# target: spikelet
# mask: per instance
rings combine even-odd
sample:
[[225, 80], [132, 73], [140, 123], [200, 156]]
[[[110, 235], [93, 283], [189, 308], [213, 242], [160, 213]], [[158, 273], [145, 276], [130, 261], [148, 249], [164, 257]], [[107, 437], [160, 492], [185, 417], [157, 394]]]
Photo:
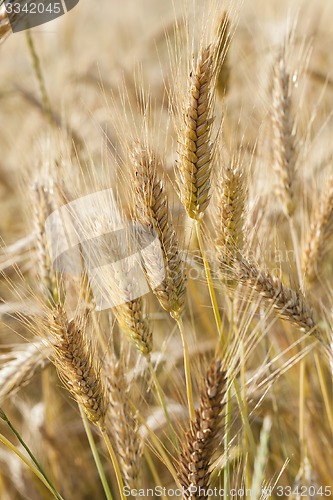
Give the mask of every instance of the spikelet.
[[153, 338], [148, 319], [144, 313], [143, 302], [142, 298], [140, 296], [139, 298], [125, 302], [124, 304], [114, 307], [113, 311], [121, 328], [135, 348], [145, 356], [149, 355], [153, 346]]
[[210, 477], [209, 466], [211, 463], [213, 454], [218, 444], [217, 436], [219, 432], [222, 419], [223, 401], [226, 390], [226, 374], [222, 369], [220, 359], [216, 359], [211, 364], [207, 372], [205, 379], [205, 385], [201, 391], [200, 406], [196, 413], [195, 420], [191, 422], [191, 428], [187, 433], [182, 447], [180, 459], [180, 470], [178, 476], [181, 485], [184, 489], [184, 498], [192, 499], [207, 498], [207, 495], [200, 496], [197, 490], [200, 486], [203, 490], [208, 489]]
[[180, 198], [190, 218], [197, 220], [201, 219], [205, 210], [209, 204], [210, 198], [212, 159], [211, 129], [213, 121], [212, 110], [212, 100], [214, 85], [214, 65], [213, 56], [214, 52], [210, 46], [200, 51], [191, 73], [190, 86], [188, 92], [188, 103], [184, 111], [184, 120], [178, 135], [178, 147], [177, 176]]
[[291, 98], [290, 77], [286, 69], [285, 54], [282, 50], [274, 66], [273, 85], [273, 92], [272, 99], [273, 103], [272, 114], [273, 136], [273, 163], [277, 176], [278, 182], [277, 193], [284, 209], [290, 217], [293, 213], [295, 208], [294, 193], [295, 167], [296, 162], [295, 141], [295, 133], [291, 110]]
[[306, 280], [308, 284], [312, 283], [315, 279], [318, 271], [318, 265], [322, 256], [324, 249], [333, 227], [333, 178], [331, 178], [328, 184], [328, 188], [323, 200], [315, 214], [312, 221], [305, 248], [303, 258], [303, 269]]
[[[157, 170], [160, 165], [159, 161], [148, 149], [138, 144], [132, 156], [135, 172], [136, 216], [141, 224], [151, 229], [153, 236], [156, 236], [159, 242], [158, 249], [154, 244], [149, 252], [146, 247], [144, 265], [148, 282], [164, 310], [168, 311], [173, 316], [180, 316], [184, 308], [186, 285], [186, 276], [184, 264], [180, 254], [178, 241], [170, 219], [167, 196], [164, 190], [163, 182], [157, 178]], [[155, 280], [160, 276], [162, 280]]]
[[69, 321], [65, 311], [62, 306], [57, 306], [53, 311], [49, 326], [51, 334], [54, 340], [53, 345], [53, 361], [61, 378], [70, 392], [76, 400], [83, 408], [91, 421], [103, 428], [107, 408], [106, 389], [106, 385], [103, 379], [103, 373], [98, 368], [96, 360], [96, 353], [87, 338], [86, 331], [86, 319], [81, 319], [75, 318]]

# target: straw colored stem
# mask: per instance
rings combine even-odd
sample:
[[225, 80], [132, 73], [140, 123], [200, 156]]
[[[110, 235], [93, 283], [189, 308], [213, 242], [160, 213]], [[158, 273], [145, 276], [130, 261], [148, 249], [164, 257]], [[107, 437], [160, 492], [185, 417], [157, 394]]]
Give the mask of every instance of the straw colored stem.
[[93, 436], [90, 428], [88, 419], [83, 409], [79, 406], [80, 411], [82, 420], [91, 450], [96, 466], [103, 488], [107, 499], [110, 500], [114, 500], [113, 499], [103, 468]]
[[225, 340], [224, 335], [222, 329], [222, 323], [220, 315], [216, 296], [209, 264], [205, 250], [202, 238], [201, 229], [201, 225], [200, 221], [195, 221], [195, 226], [198, 243], [201, 255], [203, 260], [206, 277], [211, 301], [216, 324], [223, 347], [225, 344]]
[[153, 444], [155, 449], [158, 453], [160, 455], [161, 459], [173, 478], [176, 484], [179, 486], [178, 478], [177, 477], [177, 473], [166, 452], [165, 451], [163, 446], [155, 434], [150, 428], [147, 424], [145, 419], [139, 414], [137, 416], [141, 424], [146, 430]]
[[4, 445], [18, 456], [29, 468], [39, 479], [52, 494], [53, 496], [59, 500], [64, 500], [54, 489], [45, 478], [43, 474], [18, 450], [6, 437], [1, 434], [0, 435], [0, 440]]
[[115, 473], [118, 486], [121, 499], [121, 500], [125, 500], [124, 487], [124, 485], [118, 460], [110, 440], [108, 435], [105, 429], [100, 428], [106, 446], [111, 459], [111, 460]]
[[225, 430], [224, 439], [225, 461], [225, 465], [223, 474], [224, 478], [224, 482], [225, 498], [227, 500], [230, 498], [230, 458], [229, 454], [230, 436], [231, 407], [230, 400], [230, 387], [227, 391], [226, 396], [225, 419]]
[[173, 427], [167, 407], [164, 394], [157, 377], [153, 366], [150, 357], [147, 357], [147, 360], [150, 371], [155, 387], [157, 394], [159, 400], [166, 418], [167, 423], [172, 441], [177, 450], [178, 448], [178, 442], [176, 434]]
[[47, 482], [52, 489], [56, 498], [60, 499], [60, 495], [58, 494], [56, 489], [46, 475], [41, 466], [27, 445], [22, 438], [19, 433], [11, 423], [5, 414], [2, 411], [2, 415], [1, 417], [7, 424], [11, 430], [15, 435], [19, 441], [20, 443], [26, 451], [34, 464], [38, 470], [40, 472]]
[[188, 346], [184, 329], [183, 321], [179, 316], [176, 319], [178, 325], [182, 340], [184, 356], [184, 364], [186, 383], [187, 395], [190, 420], [194, 420], [195, 416], [195, 411], [194, 407], [193, 394], [190, 365], [190, 358]]
[[315, 363], [318, 375], [321, 390], [323, 395], [324, 403], [331, 432], [333, 437], [333, 414], [332, 399], [329, 393], [327, 386], [326, 380], [324, 375], [323, 370], [319, 357], [318, 352], [315, 352], [314, 355]]

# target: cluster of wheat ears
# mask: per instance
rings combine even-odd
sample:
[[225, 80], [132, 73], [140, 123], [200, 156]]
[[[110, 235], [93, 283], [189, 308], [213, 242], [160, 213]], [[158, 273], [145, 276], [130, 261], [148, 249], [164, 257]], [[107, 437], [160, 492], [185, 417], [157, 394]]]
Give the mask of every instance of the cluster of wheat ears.
[[[103, 130], [101, 162], [56, 110], [46, 88], [37, 42], [28, 31], [27, 41], [41, 98], [23, 95], [37, 109], [48, 132], [28, 185], [30, 234], [3, 248], [1, 256], [2, 328], [6, 339], [22, 337], [24, 342], [9, 341], [1, 346], [0, 386], [1, 498], [116, 498], [160, 496], [155, 487], [167, 487], [160, 495], [171, 499], [171, 487], [189, 499], [214, 497], [235, 498], [286, 498], [289, 487], [293, 498], [331, 497], [333, 470], [333, 392], [332, 279], [333, 181], [332, 158], [317, 161], [314, 151], [321, 131], [331, 129], [330, 116], [321, 124], [318, 109], [308, 111], [307, 120], [298, 117], [308, 89], [311, 45], [299, 38], [292, 24], [267, 63], [266, 115], [258, 130], [249, 132], [236, 114], [232, 89], [235, 61], [231, 52], [238, 35], [237, 20], [242, 11], [233, 2], [228, 11], [215, 2], [209, 17], [193, 24], [185, 17], [165, 29], [164, 57], [171, 61], [171, 73], [164, 77], [160, 100], [150, 94], [140, 73], [131, 87], [121, 85], [109, 95], [102, 84], [106, 112], [113, 112], [114, 132]], [[45, 223], [52, 214], [61, 226], [62, 207], [71, 207], [79, 199], [86, 200], [85, 223], [69, 208], [74, 229], [81, 236], [74, 252], [64, 256], [63, 268], [54, 264], [54, 245], [60, 244], [55, 223], [53, 241]], [[108, 207], [108, 189], [114, 194], [122, 230], [113, 232], [112, 198]], [[150, 291], [139, 294], [135, 270], [140, 268]], [[5, 14], [0, 25], [1, 39], [10, 32]], [[100, 307], [95, 290], [112, 307]], [[322, 77], [324, 92], [330, 80]], [[97, 205], [90, 211], [91, 196]]]

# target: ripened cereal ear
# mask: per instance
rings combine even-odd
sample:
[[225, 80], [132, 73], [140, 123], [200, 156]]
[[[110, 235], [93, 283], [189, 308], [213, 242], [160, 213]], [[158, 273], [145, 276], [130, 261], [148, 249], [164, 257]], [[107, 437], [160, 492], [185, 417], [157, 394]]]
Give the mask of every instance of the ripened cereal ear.
[[219, 443], [218, 437], [221, 427], [224, 403], [224, 398], [226, 391], [227, 378], [220, 359], [218, 358], [212, 362], [207, 371], [202, 389], [200, 395], [200, 408], [196, 411], [195, 420], [191, 424], [182, 444], [180, 459], [180, 468], [178, 476], [181, 485], [184, 489], [185, 498], [198, 498], [200, 497], [191, 495], [190, 487], [201, 487], [208, 490], [210, 479], [210, 474], [209, 469], [214, 453]]
[[211, 194], [210, 190], [211, 186], [212, 152], [211, 129], [213, 121], [213, 94], [215, 82], [214, 77], [214, 53], [211, 46], [201, 50], [197, 58], [194, 62], [190, 77], [186, 103], [183, 112], [183, 120], [178, 135], [177, 179], [181, 201], [185, 208], [190, 218], [197, 220], [201, 219], [210, 201]]

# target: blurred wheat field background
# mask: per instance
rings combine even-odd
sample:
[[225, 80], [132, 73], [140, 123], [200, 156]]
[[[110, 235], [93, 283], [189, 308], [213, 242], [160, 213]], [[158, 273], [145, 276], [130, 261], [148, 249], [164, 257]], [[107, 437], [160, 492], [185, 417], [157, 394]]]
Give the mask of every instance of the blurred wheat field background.
[[[333, 7], [329, 2], [225, 1], [216, 0], [171, 2], [101, 0], [98, 4], [82, 0], [73, 10], [59, 19], [25, 32], [11, 34], [4, 18], [0, 16], [0, 190], [1, 194], [0, 313], [0, 495], [3, 500], [53, 498], [75, 499], [130, 498], [196, 498], [331, 498], [333, 489], [333, 407], [332, 258], [333, 202], [332, 127]], [[67, 206], [74, 235], [81, 238], [75, 254], [65, 254], [60, 271], [52, 259]], [[138, 292], [137, 269], [145, 276], [145, 293]], [[48, 236], [46, 220], [54, 213], [53, 240]], [[120, 221], [126, 230], [113, 234], [114, 221]], [[129, 264], [123, 256], [134, 254], [139, 259]]]

